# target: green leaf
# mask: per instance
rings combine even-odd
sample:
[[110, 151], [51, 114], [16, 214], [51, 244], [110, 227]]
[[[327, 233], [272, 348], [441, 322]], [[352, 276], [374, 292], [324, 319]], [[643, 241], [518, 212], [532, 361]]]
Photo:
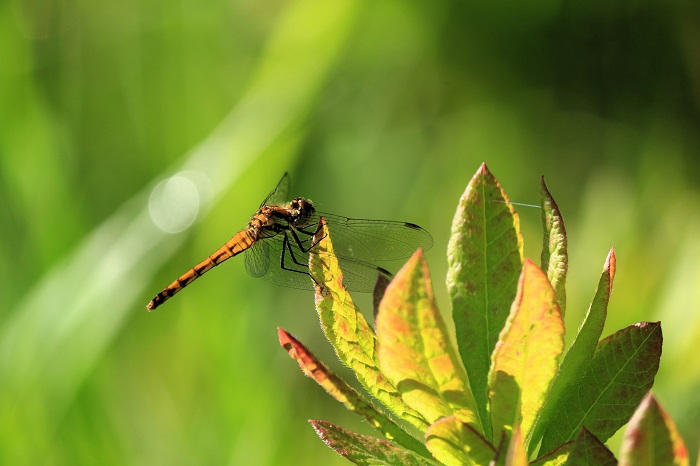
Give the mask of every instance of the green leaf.
[[613, 286], [616, 267], [616, 259], [613, 247], [609, 253], [606, 259], [596, 292], [583, 323], [573, 344], [566, 355], [547, 401], [532, 438], [531, 446], [536, 446], [550, 422], [554, 413], [561, 409], [560, 404], [565, 393], [577, 383], [594, 354], [604, 327], [608, 305]]
[[426, 458], [388, 442], [371, 436], [358, 434], [344, 429], [326, 421], [312, 420], [310, 422], [318, 435], [327, 445], [341, 455], [357, 465], [378, 466], [440, 466], [437, 462]]
[[560, 466], [565, 464], [568, 458], [573, 442], [569, 442], [559, 446], [559, 447], [554, 450], [542, 456], [536, 460], [531, 463], [531, 466]]
[[[453, 222], [451, 236], [448, 247], [448, 264], [447, 286], [451, 298], [459, 352], [466, 369], [481, 419], [488, 419], [487, 404], [487, 389], [490, 358], [516, 292], [518, 278], [523, 263], [522, 242], [518, 217], [496, 179], [483, 164], [472, 179], [460, 200]], [[490, 425], [484, 421], [484, 427], [487, 438], [491, 438]]]
[[453, 465], [488, 466], [495, 455], [495, 449], [487, 440], [472, 427], [462, 422], [454, 416], [450, 416], [441, 419], [431, 425], [426, 433], [427, 440], [426, 444], [428, 449], [441, 463], [449, 466]]
[[587, 429], [582, 428], [572, 445], [567, 461], [565, 462], [565, 466], [616, 466], [617, 462], [614, 456], [610, 450], [592, 434]]
[[519, 425], [526, 440], [536, 420], [558, 369], [558, 361], [564, 347], [564, 323], [558, 307], [556, 296], [545, 274], [529, 259], [525, 261], [518, 285], [517, 294], [512, 306], [510, 315], [502, 332], [493, 355], [492, 369], [489, 381], [489, 394], [491, 406], [491, 417], [494, 435], [510, 434], [515, 426]]
[[442, 417], [454, 415], [463, 422], [481, 430], [474, 399], [470, 390], [466, 374], [450, 342], [445, 325], [437, 308], [427, 265], [422, 253], [419, 249], [397, 274], [387, 288], [379, 307], [376, 324], [378, 338], [380, 343], [378, 353], [381, 371], [397, 389], [406, 403], [421, 414], [431, 424]]
[[684, 443], [678, 432], [674, 422], [651, 393], [648, 393], [637, 409], [628, 426], [625, 433], [620, 456], [620, 466], [647, 466], [660, 465], [689, 466], [688, 452]]
[[544, 234], [543, 239], [543, 247], [541, 257], [541, 269], [547, 271], [547, 276], [555, 291], [557, 296], [561, 314], [565, 316], [566, 298], [566, 278], [568, 266], [567, 237], [563, 219], [558, 206], [547, 187], [543, 176], [541, 182], [541, 192], [542, 218]]
[[354, 304], [350, 295], [342, 284], [342, 274], [335, 256], [326, 224], [322, 218], [317, 235], [313, 238], [316, 245], [311, 251], [309, 262], [310, 274], [316, 283], [315, 302], [323, 331], [341, 361], [355, 372], [356, 377], [367, 391], [393, 412], [419, 429], [424, 432], [430, 424], [405, 403], [396, 389], [379, 370], [377, 363], [377, 340], [374, 332], [362, 314]]
[[603, 443], [628, 420], [643, 397], [653, 384], [654, 377], [658, 369], [662, 345], [662, 335], [660, 323], [656, 323], [639, 323], [626, 328], [601, 341], [591, 361], [586, 367], [577, 383], [568, 387], [544, 434], [541, 449], [547, 451], [560, 444], [572, 440], [579, 431], [584, 426]]
[[342, 403], [350, 410], [365, 418], [369, 423], [373, 427], [387, 438], [430, 459], [430, 454], [424, 445], [404, 431], [390, 419], [372, 405], [370, 401], [347, 384], [330, 370], [321, 362], [300, 342], [282, 328], [278, 328], [278, 334], [280, 343], [297, 362], [302, 370], [307, 376], [312, 378], [332, 396], [337, 400]]

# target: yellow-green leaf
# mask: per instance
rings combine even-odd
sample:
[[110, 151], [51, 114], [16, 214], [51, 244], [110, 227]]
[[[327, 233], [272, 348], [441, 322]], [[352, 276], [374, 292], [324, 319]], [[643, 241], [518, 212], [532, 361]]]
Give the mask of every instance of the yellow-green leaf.
[[568, 267], [567, 236], [562, 215], [556, 202], [547, 187], [543, 176], [541, 182], [541, 192], [542, 218], [544, 234], [543, 239], [543, 247], [541, 257], [541, 268], [546, 271], [549, 280], [556, 293], [561, 314], [565, 316], [566, 296], [566, 278]]
[[491, 414], [494, 436], [500, 436], [502, 432], [509, 435], [514, 427], [520, 423], [523, 436], [526, 440], [540, 412], [558, 368], [558, 361], [564, 346], [564, 325], [557, 303], [556, 296], [545, 274], [530, 260], [526, 260], [519, 280], [517, 296], [513, 303], [510, 315], [502, 332], [493, 355], [493, 359], [489, 382], [489, 393], [491, 405]]
[[459, 466], [463, 465], [474, 466], [488, 466], [495, 456], [495, 449], [487, 440], [472, 427], [453, 416], [440, 419], [431, 425], [426, 433], [426, 444], [429, 451], [443, 464], [450, 466]]
[[[451, 236], [448, 247], [448, 261], [449, 265], [447, 284], [452, 303], [458, 349], [469, 378], [481, 419], [487, 419], [487, 390], [490, 359], [516, 293], [517, 283], [523, 262], [522, 241], [518, 218], [504, 191], [484, 163], [471, 180], [460, 200], [452, 224]], [[484, 428], [487, 438], [492, 439], [489, 422], [484, 422]]]
[[687, 449], [678, 431], [674, 422], [651, 393], [648, 393], [631, 419], [625, 433], [620, 456], [620, 466], [652, 466], [656, 465], [689, 466], [689, 457]]
[[393, 412], [419, 429], [424, 433], [429, 423], [405, 403], [396, 389], [379, 370], [376, 358], [377, 354], [377, 340], [374, 332], [363, 315], [354, 304], [352, 299], [342, 282], [342, 274], [333, 251], [333, 247], [326, 224], [322, 218], [317, 234], [314, 239], [317, 244], [311, 251], [309, 259], [310, 274], [316, 283], [315, 292], [315, 303], [323, 331], [341, 361], [355, 372], [356, 377], [367, 391]]
[[300, 342], [282, 328], [278, 328], [278, 334], [280, 343], [297, 362], [302, 370], [307, 376], [312, 378], [334, 398], [345, 405], [348, 410], [352, 411], [365, 418], [371, 426], [383, 434], [386, 438], [395, 442], [426, 457], [430, 457], [430, 453], [426, 449], [424, 445], [404, 431], [384, 414], [377, 410], [369, 400], [348, 385], [321, 362]]
[[606, 259], [596, 292], [583, 323], [572, 346], [567, 352], [537, 425], [531, 439], [531, 447], [536, 446], [552, 420], [556, 412], [561, 409], [561, 403], [565, 403], [566, 393], [575, 389], [581, 374], [590, 362], [594, 354], [604, 327], [608, 305], [612, 291], [616, 267], [616, 258], [613, 247], [609, 253]]
[[437, 308], [427, 265], [421, 250], [418, 250], [397, 274], [387, 288], [379, 307], [376, 323], [379, 346], [379, 362], [381, 370], [397, 389], [406, 403], [421, 414], [430, 424], [442, 417], [454, 415], [463, 422], [471, 425], [481, 432], [481, 427], [476, 410], [475, 404], [464, 369], [452, 346], [444, 323]]

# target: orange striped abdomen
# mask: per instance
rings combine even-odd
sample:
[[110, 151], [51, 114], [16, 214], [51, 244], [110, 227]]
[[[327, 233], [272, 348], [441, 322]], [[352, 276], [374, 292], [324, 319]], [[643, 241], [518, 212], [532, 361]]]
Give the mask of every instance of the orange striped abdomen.
[[153, 310], [175, 294], [205, 273], [226, 260], [248, 249], [255, 241], [257, 236], [252, 229], [247, 229], [239, 232], [214, 253], [204, 260], [182, 275], [159, 293], [151, 300], [147, 306], [147, 310]]

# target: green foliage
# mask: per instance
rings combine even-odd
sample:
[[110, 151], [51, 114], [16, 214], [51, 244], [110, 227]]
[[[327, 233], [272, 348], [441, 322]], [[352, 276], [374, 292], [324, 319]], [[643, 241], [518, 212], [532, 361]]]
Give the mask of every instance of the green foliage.
[[628, 429], [621, 464], [638, 465], [652, 443], [658, 464], [687, 465], [687, 452], [673, 424], [649, 393], [660, 362], [662, 339], [660, 323], [641, 322], [600, 340], [616, 268], [614, 251], [610, 252], [585, 321], [561, 366], [559, 361], [564, 352], [564, 321], [560, 303], [565, 302], [567, 259], [566, 232], [560, 211], [543, 181], [542, 188], [546, 251], [542, 256], [543, 270], [529, 260], [522, 261], [522, 243], [517, 215], [493, 175], [482, 164], [461, 199], [453, 224], [449, 250], [448, 286], [452, 299], [460, 361], [435, 302], [431, 278], [422, 251], [418, 249], [389, 284], [379, 284], [384, 293], [377, 305], [375, 334], [342, 285], [342, 272], [334, 258], [331, 239], [323, 222], [316, 239], [320, 242], [310, 258], [310, 270], [316, 285], [316, 305], [323, 329], [342, 362], [352, 369], [365, 389], [400, 422], [396, 423], [336, 377], [294, 338], [280, 330], [280, 340], [305, 372], [351, 410], [363, 415], [389, 442], [353, 433], [322, 421], [311, 421], [320, 437], [332, 448], [356, 464], [535, 465], [606, 465], [618, 464], [603, 442], [628, 421], [644, 398]]

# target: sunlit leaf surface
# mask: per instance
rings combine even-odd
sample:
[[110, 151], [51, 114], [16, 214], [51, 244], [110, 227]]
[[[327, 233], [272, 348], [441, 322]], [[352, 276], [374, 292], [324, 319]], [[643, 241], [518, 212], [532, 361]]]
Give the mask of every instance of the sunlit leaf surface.
[[443, 464], [453, 466], [465, 465], [488, 466], [495, 456], [494, 447], [480, 434], [472, 427], [462, 422], [454, 416], [450, 416], [441, 419], [431, 425], [426, 433], [426, 444], [430, 452]]
[[421, 415], [405, 403], [396, 389], [379, 370], [377, 362], [377, 339], [375, 333], [361, 313], [354, 304], [352, 298], [342, 283], [342, 273], [334, 256], [332, 242], [326, 226], [323, 221], [314, 241], [318, 243], [312, 250], [309, 260], [310, 274], [317, 283], [315, 298], [317, 310], [323, 331], [342, 362], [353, 370], [357, 378], [367, 391], [400, 417], [424, 431], [430, 425]]
[[562, 215], [556, 202], [549, 191], [543, 176], [541, 182], [541, 196], [543, 231], [543, 247], [541, 257], [541, 267], [547, 274], [549, 280], [556, 293], [561, 314], [565, 315], [566, 301], [566, 278], [568, 270], [568, 256], [566, 231]]
[[558, 362], [564, 346], [564, 323], [557, 304], [556, 295], [545, 275], [531, 260], [525, 260], [518, 286], [518, 292], [507, 321], [493, 355], [493, 365], [489, 380], [491, 415], [495, 437], [501, 436], [504, 432], [509, 435], [515, 426], [520, 425], [525, 440], [538, 416], [558, 368]]
[[481, 429], [474, 402], [464, 370], [451, 343], [444, 323], [437, 308], [427, 265], [421, 251], [417, 251], [396, 276], [388, 287], [379, 307], [377, 318], [377, 333], [379, 341], [379, 361], [381, 370], [398, 390], [405, 402], [431, 423], [442, 417], [454, 415], [463, 422]]
[[[459, 353], [467, 371], [471, 387], [482, 419], [487, 419], [487, 380], [490, 364], [490, 358], [516, 293], [517, 282], [523, 262], [522, 243], [518, 217], [496, 179], [483, 164], [471, 180], [460, 200], [453, 220], [451, 236], [448, 248], [448, 261], [449, 265], [447, 284], [452, 303]], [[488, 438], [491, 435], [488, 423], [483, 423]]]

